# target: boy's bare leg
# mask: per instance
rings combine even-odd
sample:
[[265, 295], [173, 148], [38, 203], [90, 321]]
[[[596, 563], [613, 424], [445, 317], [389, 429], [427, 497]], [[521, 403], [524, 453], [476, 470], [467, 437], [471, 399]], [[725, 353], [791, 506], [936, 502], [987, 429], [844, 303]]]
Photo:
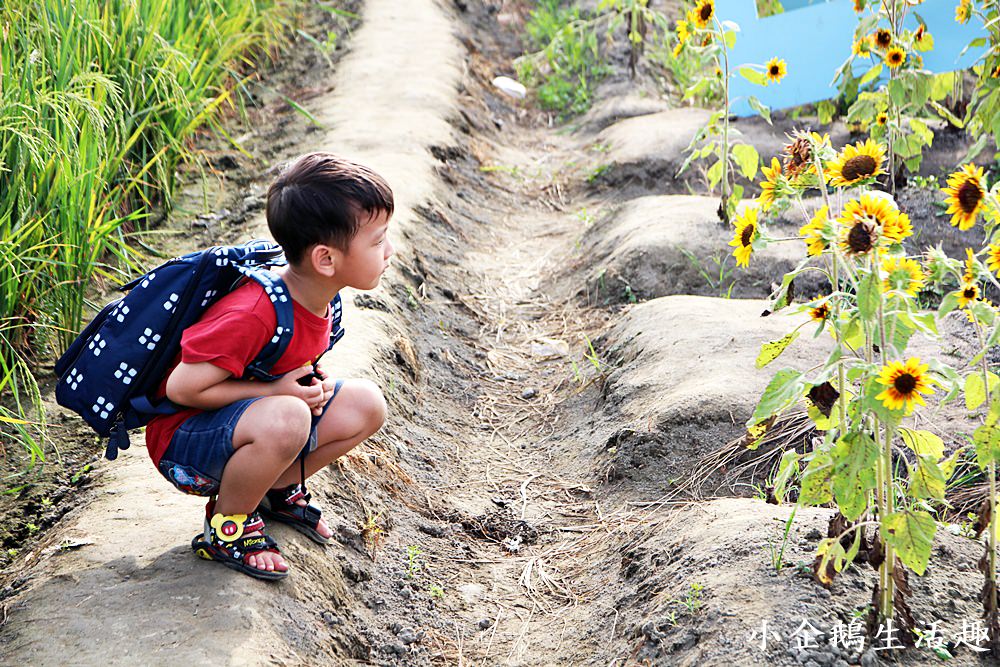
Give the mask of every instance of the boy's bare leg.
[[[311, 425], [311, 412], [305, 402], [293, 396], [276, 396], [263, 398], [250, 405], [239, 419], [233, 435], [233, 445], [236, 450], [224, 468], [215, 511], [225, 515], [252, 514], [267, 490], [273, 486], [274, 482], [295, 458], [308, 438]], [[283, 571], [289, 569], [280, 554], [266, 552], [250, 555], [246, 564], [259, 569]], [[247, 535], [257, 535], [258, 531]]]
[[[318, 448], [306, 456], [305, 473], [307, 478], [331, 463], [379, 430], [385, 421], [387, 411], [384, 397], [376, 385], [369, 380], [351, 379], [345, 381], [317, 427]], [[282, 488], [301, 482], [301, 464], [296, 460], [272, 483], [272, 488]], [[330, 537], [332, 533], [324, 521], [320, 520], [316, 530], [325, 537]], [[305, 506], [306, 500], [300, 499], [297, 504]]]

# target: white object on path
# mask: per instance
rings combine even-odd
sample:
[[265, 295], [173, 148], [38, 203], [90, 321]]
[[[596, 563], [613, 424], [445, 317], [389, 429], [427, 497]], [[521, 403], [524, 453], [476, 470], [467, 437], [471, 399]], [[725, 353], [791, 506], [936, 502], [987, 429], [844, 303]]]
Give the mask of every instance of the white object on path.
[[502, 92], [512, 97], [519, 99], [525, 98], [527, 91], [526, 87], [518, 81], [505, 76], [498, 76], [492, 80], [492, 84]]

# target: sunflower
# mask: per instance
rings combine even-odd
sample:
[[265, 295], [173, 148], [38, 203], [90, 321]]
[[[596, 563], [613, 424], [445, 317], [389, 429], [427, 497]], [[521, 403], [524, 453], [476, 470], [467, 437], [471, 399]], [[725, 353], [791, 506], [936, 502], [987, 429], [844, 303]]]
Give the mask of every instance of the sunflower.
[[893, 361], [882, 367], [880, 374], [876, 381], [887, 388], [875, 397], [879, 400], [890, 410], [897, 410], [904, 408], [908, 411], [916, 404], [927, 405], [920, 394], [931, 394], [933, 390], [930, 385], [933, 381], [928, 374], [928, 364], [920, 364], [920, 358], [912, 357], [905, 362]]
[[1000, 64], [999, 64], [993, 68], [990, 73], [990, 78], [1000, 78]]
[[810, 318], [815, 321], [821, 323], [825, 322], [831, 316], [831, 310], [828, 302], [824, 301], [816, 306], [809, 309]]
[[877, 30], [872, 37], [872, 41], [875, 46], [883, 50], [889, 48], [893, 42], [892, 34], [890, 30], [882, 28]]
[[785, 157], [783, 167], [784, 174], [790, 178], [795, 178], [804, 174], [816, 174], [815, 162], [813, 158], [813, 145], [820, 146], [829, 144], [829, 135], [820, 136], [817, 132], [794, 131], [790, 138], [792, 142], [785, 145], [784, 150]]
[[976, 282], [979, 273], [975, 257], [975, 254], [971, 248], [966, 248], [966, 253], [965, 268], [962, 279], [962, 284], [972, 283]]
[[680, 43], [684, 43], [687, 42], [691, 35], [689, 28], [690, 24], [687, 20], [678, 20], [676, 26], [676, 31], [677, 37]]
[[852, 51], [853, 55], [867, 55], [870, 51], [871, 46], [869, 40], [865, 38], [863, 38], [856, 41], [852, 44]]
[[683, 50], [685, 43], [678, 41], [673, 49], [672, 54], [674, 58], [678, 58]]
[[886, 112], [881, 112], [876, 115], [876, 123], [881, 126], [885, 126], [888, 121], [888, 116]]
[[885, 159], [885, 151], [882, 145], [870, 139], [854, 145], [846, 145], [836, 159], [826, 165], [828, 177], [831, 185], [835, 187], [844, 187], [854, 185], [883, 173], [882, 166]]
[[971, 0], [961, 0], [955, 11], [955, 21], [961, 24], [964, 24], [968, 22], [971, 16]]
[[762, 211], [767, 211], [775, 201], [778, 181], [782, 174], [781, 164], [777, 158], [772, 157], [771, 166], [769, 167], [762, 166], [761, 171], [766, 179], [760, 183], [761, 191], [758, 200]]
[[809, 223], [800, 228], [799, 235], [805, 238], [807, 245], [807, 255], [814, 256], [821, 254], [826, 248], [828, 244], [826, 238], [829, 234], [829, 228], [828, 207], [823, 205], [816, 213]]
[[[970, 323], [977, 326], [980, 322], [970, 307], [963, 310], [966, 317]], [[978, 303], [983, 304], [996, 313], [996, 307], [991, 301], [984, 299]]]
[[767, 83], [771, 82], [778, 83], [787, 73], [787, 65], [785, 61], [776, 57], [772, 57], [765, 65], [766, 71]]
[[891, 69], [895, 69], [901, 66], [906, 61], [906, 52], [901, 48], [897, 46], [892, 46], [885, 55], [885, 62], [889, 67]]
[[714, 15], [714, 0], [699, 0], [693, 12], [694, 21], [698, 28], [706, 28]]
[[737, 261], [737, 266], [747, 267], [752, 250], [752, 243], [757, 235], [757, 208], [747, 208], [734, 222], [736, 227], [733, 238], [728, 244], [734, 248], [733, 255]]
[[948, 187], [941, 190], [948, 196], [945, 201], [948, 205], [947, 214], [953, 214], [951, 224], [963, 231], [970, 229], [974, 226], [978, 214], [982, 209], [986, 193], [983, 186], [984, 176], [983, 169], [970, 163], [965, 165], [958, 171], [951, 174], [947, 180]]
[[889, 200], [879, 196], [864, 194], [858, 199], [847, 202], [838, 220], [844, 225], [841, 233], [840, 244], [845, 253], [852, 255], [866, 254], [876, 247], [881, 236], [885, 236], [892, 242], [897, 242], [900, 232], [898, 219], [901, 215]]
[[865, 0], [854, 0], [853, 6], [855, 13], [862, 13], [865, 8]]
[[1000, 274], [1000, 244], [989, 244], [987, 251], [987, 265], [989, 269], [995, 273]]
[[882, 283], [885, 292], [895, 290], [911, 296], [916, 296], [924, 285], [925, 278], [919, 263], [914, 260], [906, 258], [886, 257], [882, 263], [882, 270], [887, 274]]
[[912, 235], [912, 225], [908, 215], [899, 211], [895, 217], [885, 221], [882, 231], [882, 237], [892, 243], [900, 243], [906, 238]]
[[963, 283], [958, 290], [954, 293], [957, 297], [959, 307], [964, 308], [970, 303], [979, 298], [979, 288], [977, 284], [969, 282], [970, 283]]

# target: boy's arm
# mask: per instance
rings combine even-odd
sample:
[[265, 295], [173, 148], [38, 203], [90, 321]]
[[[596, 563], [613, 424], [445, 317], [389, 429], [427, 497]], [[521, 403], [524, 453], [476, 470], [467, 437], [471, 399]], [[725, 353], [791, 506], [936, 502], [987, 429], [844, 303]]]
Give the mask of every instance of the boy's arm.
[[232, 379], [232, 373], [209, 362], [189, 363], [182, 362], [173, 371], [167, 380], [166, 389], [167, 398], [180, 405], [206, 410], [218, 409], [239, 400], [264, 396], [289, 395], [301, 398], [312, 410], [323, 403], [324, 389], [320, 381], [313, 379], [313, 384], [309, 386], [298, 385], [298, 379], [312, 373], [312, 367], [306, 366], [286, 374], [274, 382], [262, 382]]

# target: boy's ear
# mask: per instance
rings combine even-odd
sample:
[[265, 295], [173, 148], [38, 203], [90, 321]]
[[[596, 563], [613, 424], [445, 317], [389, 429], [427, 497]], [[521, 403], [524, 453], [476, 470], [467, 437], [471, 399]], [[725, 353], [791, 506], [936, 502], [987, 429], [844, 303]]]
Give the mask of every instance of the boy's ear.
[[342, 253], [334, 247], [321, 244], [316, 244], [309, 251], [309, 257], [313, 268], [317, 273], [331, 278], [335, 273], [341, 260]]

